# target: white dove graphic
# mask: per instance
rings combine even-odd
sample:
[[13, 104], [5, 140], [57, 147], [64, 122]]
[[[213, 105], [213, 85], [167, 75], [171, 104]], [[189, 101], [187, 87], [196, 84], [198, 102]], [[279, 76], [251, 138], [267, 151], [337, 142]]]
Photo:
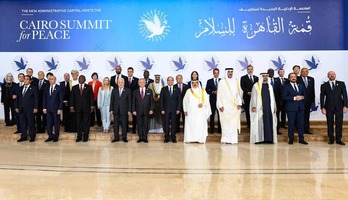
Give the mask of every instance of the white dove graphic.
[[160, 20], [155, 12], [153, 19], [153, 22], [148, 20], [142, 20], [142, 22], [144, 22], [149, 32], [151, 32], [152, 33], [148, 36], [146, 37], [151, 38], [157, 35], [161, 35], [164, 32], [165, 26], [161, 26], [161, 24]]

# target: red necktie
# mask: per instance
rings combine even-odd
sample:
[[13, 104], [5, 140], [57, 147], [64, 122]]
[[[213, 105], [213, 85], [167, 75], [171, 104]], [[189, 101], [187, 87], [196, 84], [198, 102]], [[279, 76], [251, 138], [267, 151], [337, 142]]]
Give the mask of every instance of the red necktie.
[[80, 94], [82, 97], [83, 90], [82, 83], [80, 86]]
[[144, 99], [144, 91], [145, 90], [141, 89], [141, 98]]

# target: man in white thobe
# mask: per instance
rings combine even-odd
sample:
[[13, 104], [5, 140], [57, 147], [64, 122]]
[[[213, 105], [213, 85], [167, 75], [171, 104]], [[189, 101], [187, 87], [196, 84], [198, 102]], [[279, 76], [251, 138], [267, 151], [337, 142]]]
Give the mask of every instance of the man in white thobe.
[[233, 78], [233, 68], [226, 68], [225, 71], [226, 73], [225, 78], [219, 81], [219, 88], [217, 94], [217, 107], [219, 111], [221, 124], [222, 134], [221, 139], [221, 143], [234, 144], [238, 144], [238, 135], [241, 129], [240, 122], [241, 108], [242, 104], [241, 91], [238, 78]]
[[206, 138], [208, 134], [208, 128], [207, 121], [211, 114], [211, 110], [209, 101], [209, 97], [205, 90], [199, 86], [198, 80], [194, 80], [190, 83], [192, 83], [192, 88], [188, 89], [184, 97], [183, 102], [183, 110], [185, 114], [184, 142], [187, 143], [193, 142], [204, 143], [206, 142]]
[[269, 75], [268, 73], [261, 73], [261, 77], [260, 77], [258, 82], [253, 85], [250, 104], [250, 117], [251, 121], [250, 138], [250, 143], [260, 144], [261, 143], [277, 143], [277, 126], [276, 107], [276, 103], [274, 95], [273, 88], [268, 79]]

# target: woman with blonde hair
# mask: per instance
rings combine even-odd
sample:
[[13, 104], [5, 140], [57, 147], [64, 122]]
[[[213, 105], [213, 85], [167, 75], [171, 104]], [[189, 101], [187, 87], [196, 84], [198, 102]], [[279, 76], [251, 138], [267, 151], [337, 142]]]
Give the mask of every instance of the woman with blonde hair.
[[[8, 73], [5, 78], [4, 81], [4, 82], [1, 86], [1, 103], [3, 104], [4, 108], [5, 122], [6, 126], [12, 126], [15, 124], [16, 120], [15, 115], [16, 117], [14, 106], [13, 107], [14, 100], [15, 96], [14, 98], [15, 93], [16, 83], [13, 82], [13, 75], [12, 73]], [[10, 112], [11, 114], [11, 119], [10, 116]]]
[[110, 111], [109, 113], [110, 108], [110, 104], [112, 89], [114, 88], [110, 85], [110, 81], [108, 77], [106, 77], [103, 79], [103, 83], [101, 87], [99, 88], [97, 102], [98, 108], [100, 109], [102, 121], [103, 129], [104, 134], [109, 132], [109, 130], [111, 120]]

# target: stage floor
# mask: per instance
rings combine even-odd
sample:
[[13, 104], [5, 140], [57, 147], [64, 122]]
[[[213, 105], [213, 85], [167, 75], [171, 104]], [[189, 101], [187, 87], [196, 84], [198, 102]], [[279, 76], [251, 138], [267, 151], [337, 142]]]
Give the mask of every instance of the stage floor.
[[0, 141], [0, 199], [138, 199], [276, 199], [348, 199], [348, 150], [347, 146], [329, 145], [324, 142], [313, 142], [307, 145], [281, 143], [274, 145], [255, 145], [247, 143], [240, 143], [236, 145], [224, 145], [214, 142], [204, 144], [164, 143], [157, 141], [139, 144], [134, 141], [114, 143], [103, 141], [90, 141], [86, 143], [76, 143], [72, 141], [61, 141], [57, 143], [29, 142], [18, 143], [14, 140]]

